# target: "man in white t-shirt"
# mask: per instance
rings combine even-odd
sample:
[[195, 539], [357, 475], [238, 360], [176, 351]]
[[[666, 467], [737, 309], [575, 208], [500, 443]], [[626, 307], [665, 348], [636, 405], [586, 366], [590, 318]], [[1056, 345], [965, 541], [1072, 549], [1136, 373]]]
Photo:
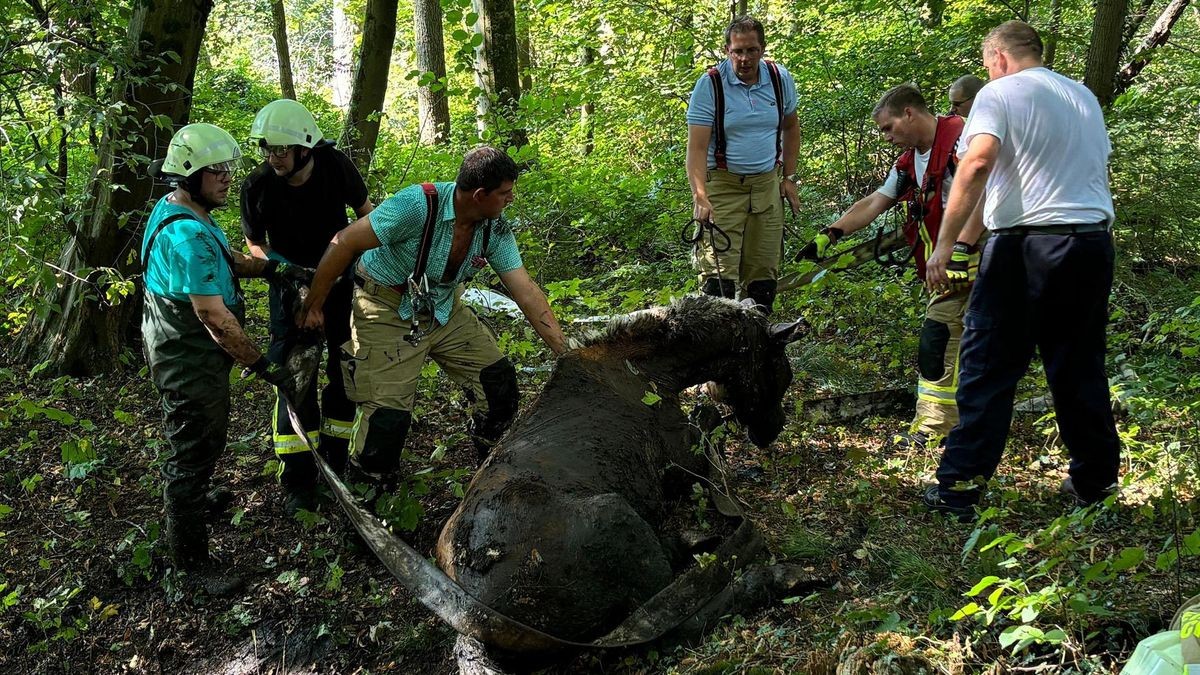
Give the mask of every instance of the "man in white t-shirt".
[[983, 45], [983, 59], [991, 80], [977, 95], [963, 138], [967, 149], [960, 161], [935, 251], [927, 263], [927, 283], [943, 283], [955, 236], [982, 202], [985, 224], [993, 234], [986, 247], [964, 322], [958, 394], [960, 422], [951, 432], [937, 472], [938, 483], [922, 493], [925, 506], [968, 519], [1000, 461], [1009, 428], [1016, 385], [1026, 371], [1037, 346], [1054, 400], [1059, 432], [1071, 458], [1069, 476], [1060, 488], [1081, 506], [1099, 502], [1116, 490], [1120, 448], [1112, 413], [1105, 367], [1107, 304], [1113, 278], [1114, 254], [1110, 230], [1115, 215], [1107, 178], [1107, 163], [1111, 148], [1098, 102], [1088, 88], [1043, 67], [1041, 38], [1029, 24], [1010, 20], [990, 32]]
[[[905, 149], [892, 167], [881, 188], [856, 203], [801, 251], [801, 257], [819, 261], [837, 240], [870, 224], [889, 208], [901, 203], [905, 216], [904, 231], [912, 249], [918, 277], [925, 279], [925, 261], [933, 250], [956, 165], [955, 149], [964, 124], [959, 116], [933, 116], [919, 90], [913, 84], [903, 84], [886, 91], [873, 111], [874, 121], [889, 142]], [[938, 445], [959, 419], [955, 400], [959, 344], [963, 329], [963, 315], [970, 291], [969, 271], [978, 265], [976, 242], [983, 228], [980, 222], [964, 231], [959, 252], [963, 282], [931, 290], [919, 341], [916, 415], [908, 428], [892, 437], [891, 446], [900, 449], [920, 449]]]

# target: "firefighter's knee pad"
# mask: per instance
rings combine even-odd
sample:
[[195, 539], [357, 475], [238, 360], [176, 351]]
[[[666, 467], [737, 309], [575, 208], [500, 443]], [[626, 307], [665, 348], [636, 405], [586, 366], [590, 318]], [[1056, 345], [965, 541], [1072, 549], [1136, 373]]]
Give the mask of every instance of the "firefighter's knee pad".
[[772, 312], [773, 305], [777, 292], [777, 282], [774, 280], [758, 280], [748, 283], [746, 290], [747, 295], [755, 301], [757, 309], [768, 315]]
[[921, 331], [918, 355], [918, 366], [921, 377], [928, 381], [936, 381], [942, 379], [945, 374], [945, 355], [950, 336], [950, 328], [945, 324], [926, 317]]
[[715, 277], [710, 277], [705, 279], [702, 289], [702, 293], [707, 295], [732, 299], [736, 296], [736, 282], [729, 279], [723, 279]]
[[374, 411], [369, 417], [367, 433], [363, 443], [362, 451], [355, 461], [362, 470], [377, 474], [389, 474], [398, 470], [401, 453], [411, 422], [411, 415], [409, 411], [387, 408], [382, 408]]

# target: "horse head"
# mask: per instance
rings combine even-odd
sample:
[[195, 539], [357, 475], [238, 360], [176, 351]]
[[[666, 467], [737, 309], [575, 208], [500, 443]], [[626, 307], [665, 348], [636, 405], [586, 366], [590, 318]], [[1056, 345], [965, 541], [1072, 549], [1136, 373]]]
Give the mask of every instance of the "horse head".
[[784, 422], [782, 399], [792, 379], [791, 367], [785, 353], [786, 345], [800, 337], [808, 326], [801, 320], [788, 324], [771, 324], [763, 313], [746, 304], [710, 296], [700, 295], [681, 298], [667, 307], [644, 310], [615, 320], [594, 344], [636, 361], [676, 391], [693, 384], [714, 380], [725, 389], [724, 402], [731, 406], [738, 421], [747, 428], [751, 441], [762, 448], [772, 442], [782, 429]]
[[759, 447], [765, 447], [774, 441], [783, 428], [785, 421], [782, 400], [792, 381], [792, 368], [785, 351], [788, 344], [800, 338], [808, 329], [807, 323], [802, 319], [790, 323], [778, 324], [769, 323], [761, 312], [746, 302], [731, 334], [726, 337], [730, 340], [728, 351], [716, 359], [715, 372], [712, 379], [722, 385], [725, 391], [724, 402], [733, 409], [736, 419], [746, 428], [750, 441]]

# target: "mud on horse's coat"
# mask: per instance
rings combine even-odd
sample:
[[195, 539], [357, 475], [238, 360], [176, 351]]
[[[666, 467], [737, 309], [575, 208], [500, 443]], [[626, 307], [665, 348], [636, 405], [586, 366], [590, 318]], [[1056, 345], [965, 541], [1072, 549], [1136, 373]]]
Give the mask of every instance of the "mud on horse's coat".
[[[696, 296], [614, 320], [602, 336], [561, 358], [538, 400], [504, 437], [472, 481], [462, 502], [441, 531], [437, 553], [439, 566], [478, 599], [514, 619], [566, 640], [588, 641], [610, 630], [674, 578], [661, 529], [670, 499], [690, 484], [672, 485], [670, 467], [701, 475], [707, 473], [707, 459], [693, 451], [698, 435], [679, 408], [678, 393], [687, 386], [712, 380], [722, 384], [736, 417], [756, 444], [764, 447], [775, 439], [785, 422], [781, 401], [793, 375], [783, 349], [796, 334], [798, 325], [772, 326], [761, 314], [739, 303], [705, 296]], [[647, 405], [646, 393], [654, 393], [662, 400]]]

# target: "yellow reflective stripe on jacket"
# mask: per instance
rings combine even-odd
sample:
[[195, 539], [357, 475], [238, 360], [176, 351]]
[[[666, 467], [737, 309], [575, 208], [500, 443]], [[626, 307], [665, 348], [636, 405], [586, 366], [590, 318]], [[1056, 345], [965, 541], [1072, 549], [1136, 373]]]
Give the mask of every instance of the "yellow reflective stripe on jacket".
[[327, 417], [323, 419], [321, 433], [334, 438], [343, 439], [348, 439], [352, 438], [354, 428], [354, 424], [353, 420], [350, 421], [338, 420]]

